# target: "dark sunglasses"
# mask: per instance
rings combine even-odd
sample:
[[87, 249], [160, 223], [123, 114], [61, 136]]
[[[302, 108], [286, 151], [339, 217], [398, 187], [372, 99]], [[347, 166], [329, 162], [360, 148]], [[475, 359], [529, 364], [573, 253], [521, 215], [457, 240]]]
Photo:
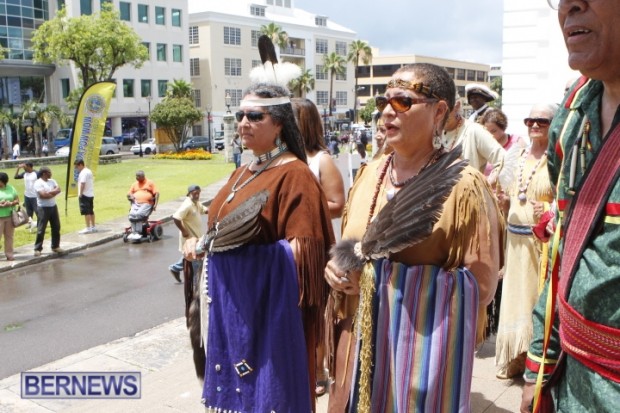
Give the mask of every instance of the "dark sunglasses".
[[431, 98], [413, 98], [405, 96], [396, 96], [389, 98], [383, 96], [379, 96], [375, 98], [376, 107], [381, 113], [389, 103], [396, 113], [402, 113], [408, 111], [413, 104], [430, 103], [437, 102], [439, 99]]
[[250, 122], [259, 122], [263, 120], [264, 116], [268, 114], [268, 112], [252, 111], [247, 112], [239, 111], [235, 113], [236, 121], [241, 122], [245, 116], [248, 120]]
[[545, 118], [525, 118], [524, 120], [524, 124], [528, 127], [532, 127], [535, 123], [539, 125], [537, 126], [544, 127], [549, 126], [551, 122], [551, 119]]

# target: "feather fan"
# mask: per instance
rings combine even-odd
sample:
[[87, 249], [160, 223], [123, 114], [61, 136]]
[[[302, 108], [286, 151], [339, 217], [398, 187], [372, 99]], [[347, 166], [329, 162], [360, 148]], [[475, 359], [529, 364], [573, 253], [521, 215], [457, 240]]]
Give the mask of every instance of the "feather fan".
[[462, 171], [469, 163], [465, 160], [459, 160], [461, 149], [460, 145], [443, 155], [434, 163], [425, 169], [411, 182], [404, 186], [380, 212], [368, 227], [361, 241], [361, 251], [353, 251], [357, 248], [355, 240], [345, 240], [338, 243], [332, 249], [331, 254], [339, 267], [345, 271], [358, 270], [362, 268], [366, 260], [389, 256], [413, 245], [423, 240], [429, 236], [443, 209], [443, 204], [458, 181]]
[[237, 207], [207, 232], [205, 244], [209, 247], [211, 252], [221, 252], [236, 248], [246, 243], [260, 232], [260, 226], [258, 225], [259, 215], [261, 211], [268, 199], [268, 190], [262, 190], [249, 198]]
[[250, 73], [250, 80], [255, 83], [274, 83], [285, 86], [292, 80], [301, 75], [301, 68], [293, 63], [285, 62], [279, 63], [272, 40], [267, 35], [261, 35], [258, 40], [258, 44], [259, 52], [263, 65], [253, 68]]

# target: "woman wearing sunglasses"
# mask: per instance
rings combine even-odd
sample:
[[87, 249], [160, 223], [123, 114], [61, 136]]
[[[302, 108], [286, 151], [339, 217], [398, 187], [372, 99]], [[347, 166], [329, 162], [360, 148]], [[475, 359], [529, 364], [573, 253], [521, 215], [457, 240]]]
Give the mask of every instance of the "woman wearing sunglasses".
[[[223, 411], [262, 412], [270, 411], [305, 412], [314, 411], [315, 389], [315, 347], [322, 334], [321, 327], [328, 290], [323, 273], [333, 235], [327, 202], [319, 184], [308, 167], [302, 139], [294, 117], [288, 89], [274, 84], [262, 83], [251, 85], [245, 93], [236, 116], [238, 123], [237, 131], [244, 146], [253, 151], [253, 160], [235, 171], [214, 199], [209, 209], [208, 239], [184, 245], [186, 254], [190, 259], [207, 250], [206, 269], [201, 278], [201, 302], [207, 313], [203, 315], [204, 348], [197, 348], [206, 354], [205, 368], [203, 399], [208, 412]], [[258, 213], [256, 224], [248, 228], [246, 223], [261, 202], [265, 204]], [[225, 239], [232, 247], [217, 247]], [[238, 237], [245, 239], [242, 245], [232, 241]]]
[[[360, 327], [372, 329], [374, 354], [361, 357], [357, 351], [355, 328], [352, 324], [360, 296], [360, 271], [344, 272], [333, 259], [327, 264], [326, 277], [334, 292], [330, 301], [336, 323], [335, 381], [330, 390], [329, 412], [344, 412], [348, 404], [351, 411], [394, 412], [430, 411], [437, 412], [470, 411], [470, 384], [474, 353], [478, 309], [483, 310], [494, 296], [500, 260], [501, 230], [498, 220], [499, 211], [483, 175], [470, 167], [466, 167], [444, 204], [430, 235], [420, 242], [384, 259], [373, 261], [376, 293], [371, 292], [376, 311], [370, 324]], [[446, 154], [441, 141], [445, 121], [455, 102], [455, 84], [443, 68], [430, 64], [415, 64], [399, 69], [387, 84], [385, 96], [375, 98], [385, 124], [387, 143], [394, 151], [361, 167], [349, 197], [343, 217], [342, 239], [362, 239], [368, 225], [404, 186], [416, 184], [417, 174]], [[399, 223], [397, 219], [389, 230], [398, 231]]]
[[547, 168], [547, 152], [549, 127], [558, 107], [550, 104], [538, 104], [533, 106], [528, 117], [524, 121], [528, 129], [530, 145], [520, 151], [519, 159], [514, 172], [515, 179], [511, 187], [506, 188], [510, 204], [507, 216], [507, 232], [506, 265], [502, 283], [502, 297], [496, 343], [496, 364], [498, 368], [496, 375], [501, 380], [523, 375], [525, 367], [525, 358], [532, 336], [532, 312], [544, 280], [544, 274], [540, 274], [541, 258], [547, 256], [545, 245], [533, 235], [532, 229], [539, 221], [544, 211], [548, 211], [553, 198], [552, 188]]

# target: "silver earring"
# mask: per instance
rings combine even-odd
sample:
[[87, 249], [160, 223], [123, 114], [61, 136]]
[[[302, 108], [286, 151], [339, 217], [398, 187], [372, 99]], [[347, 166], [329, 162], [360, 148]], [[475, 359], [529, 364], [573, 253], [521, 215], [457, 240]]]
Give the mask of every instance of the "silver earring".
[[443, 145], [441, 137], [439, 133], [435, 130], [432, 143], [434, 149], [439, 150]]

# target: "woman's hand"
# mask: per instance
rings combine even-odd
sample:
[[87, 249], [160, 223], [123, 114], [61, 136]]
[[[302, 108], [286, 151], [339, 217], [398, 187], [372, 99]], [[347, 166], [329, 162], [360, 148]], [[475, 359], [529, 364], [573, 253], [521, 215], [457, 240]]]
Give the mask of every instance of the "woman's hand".
[[534, 218], [538, 221], [539, 221], [541, 217], [544, 212], [544, 203], [542, 202], [534, 201], [530, 201], [532, 205], [533, 209]]
[[361, 272], [357, 271], [344, 272], [337, 266], [334, 260], [330, 260], [327, 264], [325, 271], [325, 278], [332, 289], [343, 292], [349, 295], [358, 295], [360, 291], [359, 283]]
[[204, 252], [197, 254], [196, 249], [199, 240], [195, 237], [191, 237], [186, 240], [183, 246], [183, 255], [185, 259], [189, 261], [193, 261], [198, 260], [204, 258]]

